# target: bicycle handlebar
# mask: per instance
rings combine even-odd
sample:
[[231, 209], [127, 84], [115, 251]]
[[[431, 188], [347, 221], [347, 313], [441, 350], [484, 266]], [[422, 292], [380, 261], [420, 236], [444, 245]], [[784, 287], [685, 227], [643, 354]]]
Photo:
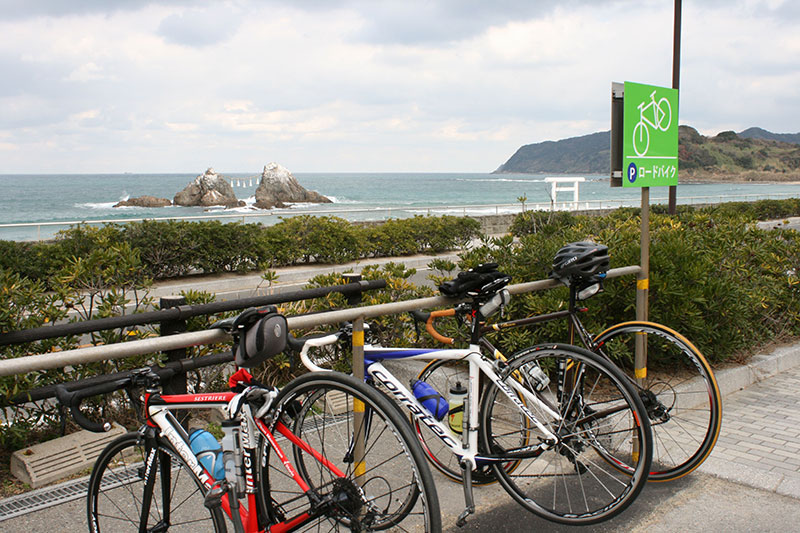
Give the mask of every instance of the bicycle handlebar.
[[151, 373], [156, 375], [159, 381], [163, 379], [169, 379], [177, 373], [176, 369], [168, 368], [157, 369], [145, 368], [136, 371], [132, 371], [129, 375], [109, 381], [74, 391], [69, 391], [63, 383], [55, 386], [55, 395], [59, 402], [69, 408], [71, 414], [77, 424], [87, 430], [98, 433], [110, 431], [112, 423], [106, 422], [95, 422], [86, 417], [80, 410], [80, 405], [83, 400], [92, 396], [108, 394], [134, 385], [137, 381], [137, 376], [147, 379]]
[[342, 331], [322, 336], [300, 338], [296, 338], [287, 332], [287, 344], [292, 350], [299, 353], [299, 357], [304, 366], [309, 370], [313, 372], [330, 371], [330, 369], [326, 369], [319, 366], [312, 361], [308, 354], [310, 348], [314, 348], [332, 344], [339, 341], [343, 334]]
[[55, 390], [58, 401], [69, 408], [72, 416], [78, 425], [90, 431], [99, 433], [109, 431], [112, 425], [108, 422], [99, 423], [91, 421], [79, 409], [80, 403], [86, 398], [92, 396], [110, 393], [129, 386], [132, 380], [130, 376], [72, 392], [68, 391], [65, 386], [61, 384], [57, 385]]
[[425, 323], [427, 332], [435, 339], [444, 344], [454, 344], [455, 339], [443, 335], [436, 331], [434, 324], [435, 319], [441, 317], [456, 316], [456, 308], [451, 308], [447, 309], [433, 311], [429, 313], [418, 311], [412, 311], [410, 312], [414, 318]]

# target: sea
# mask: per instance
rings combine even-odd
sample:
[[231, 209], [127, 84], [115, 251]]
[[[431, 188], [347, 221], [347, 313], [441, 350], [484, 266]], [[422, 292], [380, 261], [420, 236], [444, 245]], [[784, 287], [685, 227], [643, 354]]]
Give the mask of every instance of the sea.
[[[523, 201], [527, 209], [548, 209], [551, 205], [552, 186], [543, 175], [471, 173], [365, 173], [294, 173], [301, 186], [329, 197], [334, 203], [317, 205], [297, 204], [287, 209], [259, 210], [252, 206], [259, 176], [243, 173], [222, 174], [233, 184], [238, 198], [245, 201], [245, 207], [231, 209], [171, 206], [162, 208], [112, 207], [121, 200], [146, 195], [170, 199], [197, 177], [198, 173], [144, 174], [0, 174], [0, 240], [33, 240], [50, 238], [59, 231], [79, 222], [120, 222], [148, 218], [179, 218], [202, 219], [211, 217], [269, 224], [278, 222], [282, 217], [305, 213], [336, 216], [350, 220], [376, 220], [432, 214], [473, 215], [504, 214], [521, 210]], [[800, 184], [746, 183], [704, 184], [680, 184], [677, 188], [678, 203], [710, 203], [767, 198], [800, 197]], [[584, 175], [585, 181], [579, 183], [579, 202], [574, 204], [574, 192], [557, 191], [556, 206], [560, 208], [594, 208], [641, 205], [641, 190], [634, 188], [611, 187], [607, 175]], [[667, 202], [667, 188], [653, 188], [650, 193], [652, 204]]]

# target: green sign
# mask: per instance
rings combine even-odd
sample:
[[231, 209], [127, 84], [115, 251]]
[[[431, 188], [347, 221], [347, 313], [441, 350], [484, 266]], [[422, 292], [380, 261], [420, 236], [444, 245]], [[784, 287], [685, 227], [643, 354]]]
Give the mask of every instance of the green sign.
[[678, 185], [678, 90], [629, 82], [625, 82], [624, 87], [623, 169], [623, 187], [649, 187]]

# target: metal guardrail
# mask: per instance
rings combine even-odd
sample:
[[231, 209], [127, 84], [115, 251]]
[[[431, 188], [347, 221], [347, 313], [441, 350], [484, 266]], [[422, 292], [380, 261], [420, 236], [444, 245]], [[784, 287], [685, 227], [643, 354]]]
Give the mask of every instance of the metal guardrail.
[[[72, 226], [138, 222], [179, 220], [188, 221], [218, 220], [259, 222], [261, 218], [277, 223], [281, 217], [304, 215], [327, 215], [338, 216], [350, 220], [374, 221], [388, 219], [394, 216], [437, 215], [485, 216], [517, 213], [523, 210], [521, 202], [511, 204], [486, 204], [435, 206], [413, 206], [357, 209], [278, 209], [253, 213], [221, 214], [211, 214], [190, 216], [106, 219], [48, 222], [6, 223], [0, 225], [0, 239], [4, 229], [20, 229], [31, 228], [36, 230], [36, 240], [53, 237], [55, 229], [43, 237], [41, 230], [55, 228], [65, 229]], [[524, 210], [563, 210], [572, 211], [612, 209], [622, 207], [638, 207], [640, 202], [636, 197], [625, 199], [583, 200], [577, 202], [572, 201], [525, 203]], [[734, 201], [752, 201], [764, 199], [777, 199], [797, 197], [797, 193], [769, 193], [767, 194], [715, 195], [684, 197], [679, 198], [682, 203], [690, 205], [723, 203]], [[651, 204], [667, 203], [668, 197], [651, 197]]]
[[[227, 341], [231, 338], [219, 328], [202, 331], [177, 334], [110, 345], [104, 345], [22, 357], [0, 361], [0, 376], [7, 376], [104, 360], [116, 359]], [[421, 309], [453, 305], [453, 299], [439, 296], [377, 305], [345, 309], [321, 313], [288, 317], [288, 325], [290, 329], [301, 329], [353, 320], [394, 314]], [[510, 294], [518, 294], [553, 288], [560, 285], [556, 280], [548, 279], [508, 286]], [[640, 273], [640, 266], [628, 266], [609, 270], [606, 278], [611, 278]]]
[[323, 297], [332, 293], [341, 293], [347, 296], [367, 290], [384, 288], [386, 284], [385, 280], [372, 280], [370, 281], [361, 281], [328, 287], [321, 287], [261, 296], [222, 301], [205, 304], [181, 305], [154, 311], [130, 314], [107, 318], [52, 325], [0, 334], [0, 346], [38, 341], [53, 338], [83, 334], [91, 332], [179, 320], [183, 320], [196, 316], [216, 314], [235, 310]]

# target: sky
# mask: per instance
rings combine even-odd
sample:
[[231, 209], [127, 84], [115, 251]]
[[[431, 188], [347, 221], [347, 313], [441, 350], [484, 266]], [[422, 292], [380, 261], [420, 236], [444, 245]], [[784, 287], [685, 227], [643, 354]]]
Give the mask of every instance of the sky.
[[[611, 82], [631, 81], [671, 87], [674, 0], [160, 0], [0, 0], [0, 173], [118, 173], [199, 172], [210, 166], [222, 173], [257, 173], [272, 160], [295, 172], [492, 172], [523, 145], [609, 130]], [[795, 0], [683, 0], [679, 120], [706, 135], [758, 126], [778, 133], [800, 132], [800, 3]]]

